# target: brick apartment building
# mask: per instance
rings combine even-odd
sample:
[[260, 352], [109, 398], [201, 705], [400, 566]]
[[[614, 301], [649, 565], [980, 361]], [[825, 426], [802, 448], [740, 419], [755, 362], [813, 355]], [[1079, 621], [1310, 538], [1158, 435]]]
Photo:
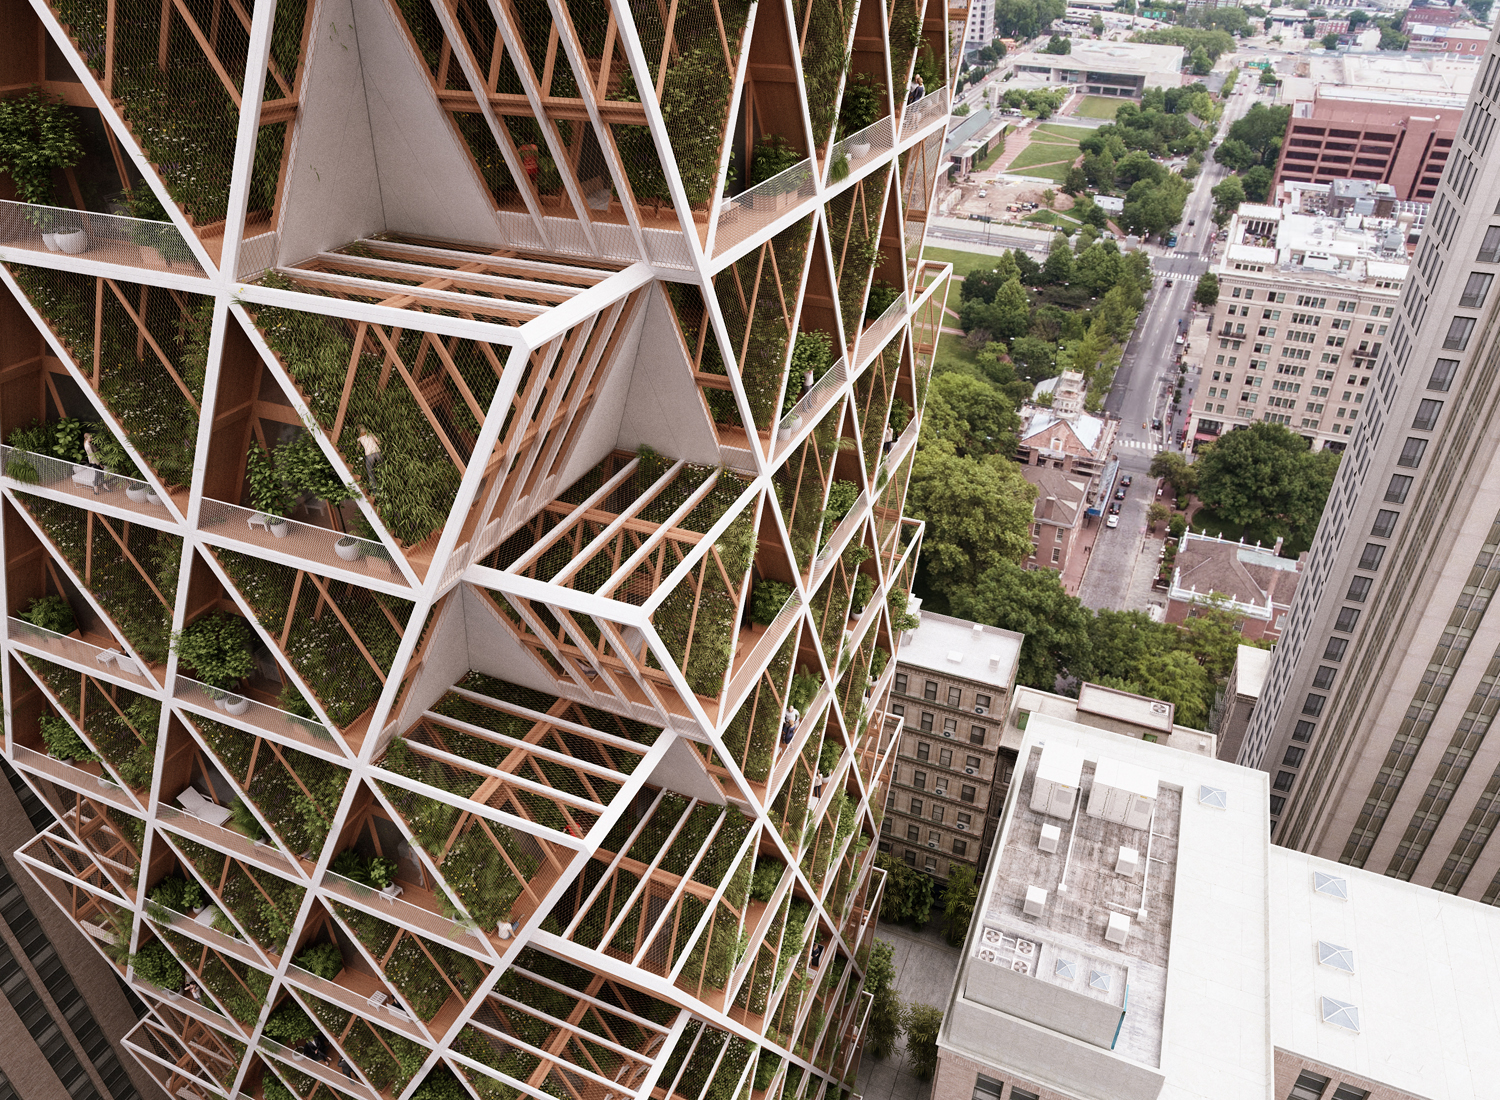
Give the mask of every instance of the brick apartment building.
[[969, 863], [982, 872], [993, 823], [1003, 808], [1015, 754], [1001, 747], [1002, 732], [1014, 687], [1023, 635], [930, 612], [923, 612], [920, 625], [899, 650], [889, 713], [900, 721], [896, 756], [878, 850], [944, 880], [958, 863]]

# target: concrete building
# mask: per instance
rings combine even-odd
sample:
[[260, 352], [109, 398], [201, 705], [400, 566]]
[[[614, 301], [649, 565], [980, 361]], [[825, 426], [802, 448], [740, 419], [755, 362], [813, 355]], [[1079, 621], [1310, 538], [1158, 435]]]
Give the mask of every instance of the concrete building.
[[1147, 87], [1179, 85], [1185, 53], [1182, 47], [1124, 42], [1074, 40], [1070, 54], [1054, 55], [1038, 50], [1027, 50], [1006, 59], [1015, 73], [1040, 77], [1044, 83], [1077, 85], [1084, 94], [1139, 98]]
[[993, 4], [978, 4], [970, 7], [964, 31], [963, 47], [964, 51], [977, 50], [990, 45], [996, 37], [994, 18], [995, 13]]
[[[0, 1098], [135, 1100], [130, 1076], [105, 1062], [116, 1031], [149, 1085], [174, 1100], [578, 1100], [725, 1097], [818, 1100], [840, 1087], [860, 1057], [863, 973], [881, 897], [873, 850], [896, 752], [883, 733], [898, 638], [890, 609], [906, 607], [923, 528], [902, 514], [951, 269], [922, 256], [950, 105], [949, 5], [919, 2], [874, 11], [840, 4], [795, 29], [788, 10], [731, 0], [656, 6], [331, 0], [218, 6], [111, 0], [110, 8], [6, 3], [4, 87], [58, 89], [85, 149], [48, 206], [0, 200], [0, 587], [4, 756], [51, 822], [27, 838], [0, 801], [0, 838], [94, 966], [65, 987], [49, 954], [0, 877]], [[860, 74], [876, 92], [871, 126], [835, 141], [842, 91]], [[792, 165], [748, 194], [742, 171], [770, 133], [795, 152]], [[800, 336], [828, 352], [812, 379], [788, 369]], [[905, 102], [919, 50], [939, 71], [928, 95]], [[876, 279], [892, 300], [868, 309]]]
[[1336, 218], [1300, 212], [1306, 194], [1327, 189], [1292, 185], [1283, 206], [1243, 204], [1229, 223], [1227, 245], [1214, 268], [1221, 287], [1206, 348], [1189, 353], [1203, 371], [1187, 426], [1187, 438], [1194, 447], [1254, 421], [1279, 422], [1308, 439], [1312, 447], [1343, 450], [1351, 441], [1370, 396], [1375, 360], [1387, 340], [1407, 264], [1406, 241], [1417, 218], [1413, 212], [1382, 220], [1371, 215]]
[[981, 868], [993, 823], [1004, 803], [1015, 755], [1002, 746], [1002, 735], [1015, 686], [1022, 634], [922, 611], [921, 624], [900, 647], [888, 713], [895, 719], [887, 734], [897, 745], [878, 850], [944, 880], [957, 862]]
[[1500, 898], [1500, 844], [1492, 839], [1500, 796], [1500, 743], [1489, 735], [1500, 622], [1484, 613], [1497, 580], [1495, 552], [1500, 540], [1496, 423], [1500, 394], [1490, 370], [1496, 339], [1485, 321], [1500, 258], [1500, 179], [1489, 134], [1499, 110], [1494, 47], [1484, 61], [1491, 75], [1476, 91], [1383, 350], [1377, 358], [1361, 428], [1340, 467], [1265, 689], [1239, 757], [1273, 776], [1271, 810], [1279, 843], [1490, 904]]
[[1298, 583], [1302, 561], [1280, 556], [1281, 540], [1272, 547], [1251, 546], [1246, 543], [1186, 531], [1180, 541], [1174, 558], [1165, 617], [1166, 623], [1182, 623], [1195, 614], [1200, 607], [1211, 604], [1235, 614], [1243, 638], [1273, 642], [1279, 638]]
[[1215, 714], [1210, 721], [1217, 739], [1217, 754], [1220, 759], [1232, 762], [1236, 760], [1252, 715], [1270, 668], [1271, 650], [1242, 644], [1238, 648], [1236, 660], [1227, 680]]
[[1013, 786], [941, 1026], [932, 1100], [1404, 1100], [1481, 1100], [1492, 1095], [1500, 1054], [1488, 1038], [1500, 1008], [1500, 912], [1273, 845], [1267, 837], [1266, 776], [1230, 763], [1107, 734], [1047, 713], [1032, 712], [1021, 741]]

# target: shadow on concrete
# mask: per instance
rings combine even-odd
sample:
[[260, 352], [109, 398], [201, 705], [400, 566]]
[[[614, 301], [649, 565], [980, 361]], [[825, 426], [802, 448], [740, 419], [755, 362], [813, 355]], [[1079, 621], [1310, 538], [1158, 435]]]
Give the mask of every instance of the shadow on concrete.
[[[932, 919], [920, 933], [907, 925], [893, 925], [881, 922], [877, 925], [876, 938], [892, 944], [896, 987], [903, 1003], [927, 1003], [946, 1010], [961, 953], [959, 949], [949, 946], [941, 931], [942, 923], [938, 910], [934, 907]], [[863, 1054], [854, 1090], [866, 1100], [929, 1100], [932, 1081], [918, 1081], [908, 1068], [904, 1038], [889, 1058], [877, 1060], [867, 1047]]]

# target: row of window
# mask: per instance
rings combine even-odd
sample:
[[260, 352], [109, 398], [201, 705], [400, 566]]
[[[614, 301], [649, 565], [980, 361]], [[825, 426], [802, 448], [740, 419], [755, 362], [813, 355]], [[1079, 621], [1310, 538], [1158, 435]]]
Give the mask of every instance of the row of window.
[[[1325, 1093], [1331, 1081], [1329, 1077], [1305, 1070], [1299, 1074], [1287, 1100], [1324, 1100]], [[1370, 1095], [1369, 1091], [1347, 1084], [1340, 1084], [1326, 1100], [1367, 1100]]]
[[[955, 767], [953, 748], [940, 746], [937, 761], [940, 766], [947, 767]], [[966, 774], [977, 775], [981, 764], [981, 757], [969, 754], [965, 754], [963, 764]], [[927, 762], [931, 760], [931, 743], [918, 741], [916, 745], [915, 752], [915, 758], [920, 761]]]
[[[946, 705], [956, 709], [963, 708], [963, 693], [961, 687], [950, 685], [946, 693]], [[927, 701], [934, 702], [938, 701], [940, 684], [936, 680], [925, 680], [921, 697]], [[894, 691], [903, 694], [913, 694], [909, 689], [909, 675], [904, 673], [898, 673], [894, 679]], [[984, 693], [976, 693], [973, 698], [973, 705], [977, 708], [984, 708], [977, 713], [987, 713], [992, 704], [992, 696]]]
[[[970, 726], [968, 738], [970, 743], [980, 745], [984, 744], [987, 733], [986, 727], [975, 724]], [[923, 732], [933, 732], [936, 717], [933, 712], [920, 711], [918, 728]], [[954, 718], [944, 718], [942, 733], [944, 737], [953, 738], [958, 737], [958, 720]], [[891, 714], [904, 720], [905, 716], [905, 706], [900, 704], [893, 704], [890, 708]]]
[[1012, 1085], [1007, 1094], [1004, 1082], [982, 1075], [978, 1075], [971, 1100], [1040, 1100], [1037, 1094]]

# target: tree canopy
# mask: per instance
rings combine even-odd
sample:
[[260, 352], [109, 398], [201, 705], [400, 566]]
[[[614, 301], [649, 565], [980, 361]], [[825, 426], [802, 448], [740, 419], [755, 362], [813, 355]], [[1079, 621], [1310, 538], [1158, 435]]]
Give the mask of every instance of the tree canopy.
[[1022, 39], [1034, 38], [1045, 27], [1066, 14], [1066, 0], [997, 0], [995, 7], [995, 32], [1000, 37]]
[[1056, 55], [1070, 54], [1072, 49], [1072, 43], [1070, 38], [1053, 34], [1044, 48], [1045, 53]]
[[1281, 425], [1263, 421], [1228, 433], [1200, 451], [1196, 467], [1198, 499], [1222, 518], [1240, 525], [1269, 541], [1281, 536], [1289, 541], [1312, 538], [1336, 473], [1339, 455], [1329, 450], [1311, 451], [1307, 440]]
[[1179, 25], [1161, 29], [1143, 31], [1132, 36], [1132, 41], [1152, 44], [1180, 46], [1190, 52], [1201, 47], [1215, 62], [1222, 53], [1235, 51], [1234, 37], [1226, 31], [1217, 29], [1204, 29]]
[[1217, 303], [1219, 295], [1219, 284], [1216, 274], [1210, 271], [1201, 276], [1195, 289], [1194, 300], [1197, 304], [1207, 307], [1211, 307]]

